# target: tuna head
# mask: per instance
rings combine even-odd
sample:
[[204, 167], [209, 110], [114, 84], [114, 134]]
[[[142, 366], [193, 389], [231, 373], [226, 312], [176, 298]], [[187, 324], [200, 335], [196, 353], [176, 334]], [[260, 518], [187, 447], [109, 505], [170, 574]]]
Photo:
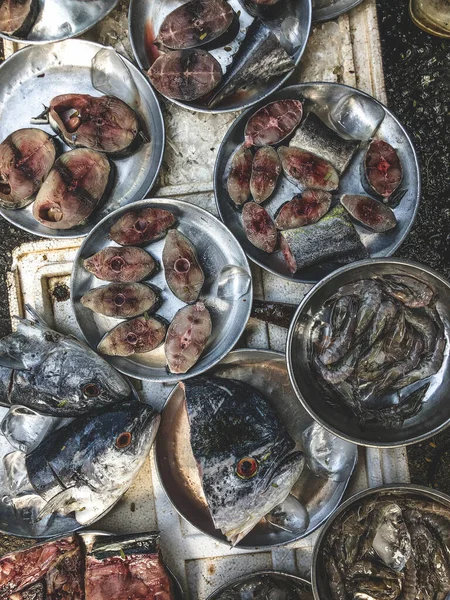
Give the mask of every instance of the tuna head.
[[199, 468], [204, 492], [215, 527], [221, 530], [233, 546], [252, 530], [262, 518], [285, 499], [303, 470], [304, 460], [301, 452], [292, 452], [295, 444], [269, 404], [254, 388], [242, 382], [229, 379], [198, 377], [181, 384], [185, 391], [187, 413], [189, 417], [191, 447]]

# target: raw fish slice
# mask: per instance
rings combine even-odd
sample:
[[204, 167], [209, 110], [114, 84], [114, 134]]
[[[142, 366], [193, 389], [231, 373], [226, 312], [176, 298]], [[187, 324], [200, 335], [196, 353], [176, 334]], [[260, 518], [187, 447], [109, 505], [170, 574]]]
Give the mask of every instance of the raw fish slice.
[[26, 128], [15, 131], [0, 144], [0, 206], [7, 209], [19, 209], [29, 204], [49, 173], [54, 163], [56, 156], [56, 150], [53, 141], [49, 135], [43, 131], [33, 128]]
[[112, 171], [110, 162], [104, 155], [90, 149], [76, 149], [62, 155], [57, 161], [40, 189], [33, 206], [33, 215], [41, 224], [53, 229], [70, 229], [83, 223], [99, 205], [105, 197], [112, 182]]
[[270, 197], [275, 189], [281, 170], [281, 164], [277, 153], [270, 145], [257, 150], [253, 159], [250, 183], [250, 190], [255, 202], [262, 203]]
[[0, 32], [17, 37], [23, 37], [27, 35], [33, 26], [39, 13], [39, 0], [0, 0]]
[[288, 261], [288, 265], [292, 273], [309, 266], [320, 264], [345, 264], [368, 257], [368, 253], [361, 241], [349, 217], [343, 207], [336, 206], [328, 214], [317, 223], [296, 229], [282, 232], [281, 235], [288, 247], [284, 247], [283, 252]]
[[227, 180], [227, 189], [230, 196], [234, 203], [238, 206], [240, 206], [246, 202], [250, 196], [250, 183], [252, 172], [253, 156], [251, 151], [241, 146], [234, 154], [232, 158], [230, 170]]
[[288, 99], [273, 102], [261, 108], [251, 117], [247, 123], [244, 134], [246, 147], [257, 146], [273, 145], [281, 142], [292, 133], [301, 121], [303, 113], [303, 105], [299, 100]]
[[121, 283], [129, 283], [138, 282], [152, 275], [156, 269], [156, 263], [152, 256], [143, 249], [136, 247], [108, 247], [98, 252], [89, 258], [84, 260], [83, 265], [85, 269], [93, 274], [99, 279], [106, 281]]
[[403, 172], [400, 159], [395, 149], [389, 144], [383, 140], [379, 139], [373, 139], [367, 150], [364, 160], [364, 170], [365, 176], [370, 187], [374, 192], [387, 200], [400, 185], [403, 178]]
[[148, 72], [151, 82], [160, 93], [170, 98], [186, 101], [192, 101], [202, 97], [211, 92], [219, 83], [222, 77], [222, 70], [218, 61], [209, 53], [203, 50], [195, 49], [189, 50], [174, 51], [159, 57], [153, 64]]
[[100, 353], [112, 356], [128, 356], [150, 352], [162, 344], [166, 336], [167, 326], [162, 319], [146, 315], [121, 323], [103, 337], [97, 348]]
[[177, 312], [170, 325], [167, 334], [165, 344], [165, 353], [170, 373], [185, 373], [194, 366], [200, 357], [210, 337], [212, 329], [212, 323], [210, 314], [208, 310], [202, 302], [198, 302], [194, 305], [184, 307]]
[[130, 246], [140, 245], [155, 241], [163, 237], [169, 228], [173, 226], [175, 222], [175, 216], [169, 211], [157, 208], [147, 208], [142, 210], [126, 212], [112, 227], [109, 234], [110, 239], [121, 245]]
[[384, 233], [394, 228], [398, 224], [395, 215], [392, 209], [378, 201], [367, 196], [344, 194], [339, 200], [344, 207], [354, 219], [366, 227], [377, 233]]
[[274, 33], [256, 18], [248, 29], [245, 37], [234, 57], [232, 62], [225, 75], [221, 84], [207, 105], [211, 107], [215, 107], [228, 97], [242, 88], [246, 88], [272, 79], [294, 69], [295, 65], [292, 59], [283, 48]]
[[91, 290], [82, 296], [80, 300], [81, 304], [96, 313], [111, 317], [120, 318], [129, 318], [138, 316], [146, 312], [151, 312], [156, 310], [160, 303], [160, 291], [155, 287], [140, 283], [118, 283], [99, 287]]
[[319, 190], [306, 190], [301, 194], [294, 196], [292, 200], [284, 204], [279, 210], [275, 219], [275, 224], [278, 229], [283, 230], [294, 229], [306, 225], [312, 224], [317, 222], [327, 213], [330, 208], [332, 199], [332, 195], [327, 192]]
[[337, 171], [330, 163], [311, 153], [300, 149], [291, 147], [289, 148], [282, 146], [278, 150], [284, 174], [294, 185], [311, 189], [328, 191], [332, 191], [337, 189], [339, 185], [339, 177]]
[[249, 241], [256, 247], [264, 252], [271, 253], [275, 250], [278, 238], [278, 232], [268, 212], [261, 206], [253, 202], [245, 203], [242, 213], [242, 219], [245, 233]]
[[70, 147], [83, 147], [109, 154], [115, 157], [121, 157], [132, 153], [139, 145], [141, 140], [138, 135], [141, 129], [136, 113], [124, 102], [117, 97], [104, 95], [100, 97], [95, 97], [83, 94], [65, 94], [53, 98], [47, 111], [50, 125]]
[[164, 46], [173, 50], [178, 50], [194, 48], [210, 43], [226, 32], [232, 24], [235, 14], [231, 6], [224, 0], [190, 0], [171, 12], [163, 21], [158, 34], [158, 39]]
[[321, 119], [315, 113], [310, 112], [297, 130], [294, 136], [290, 142], [290, 147], [296, 147], [316, 155], [332, 164], [340, 175], [345, 171], [360, 144], [360, 141], [353, 141], [344, 139], [331, 129], [325, 125]]
[[175, 296], [184, 302], [189, 303], [193, 303], [198, 299], [205, 280], [205, 275], [199, 262], [195, 248], [190, 241], [186, 237], [176, 230], [170, 230], [166, 238], [162, 256], [165, 273], [165, 278], [170, 289]]

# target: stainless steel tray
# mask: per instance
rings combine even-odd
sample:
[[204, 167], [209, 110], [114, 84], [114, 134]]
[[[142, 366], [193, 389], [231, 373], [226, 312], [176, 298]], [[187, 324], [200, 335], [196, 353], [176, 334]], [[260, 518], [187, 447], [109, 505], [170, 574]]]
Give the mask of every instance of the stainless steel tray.
[[54, 41], [59, 41], [78, 36], [90, 29], [109, 14], [117, 5], [120, 0], [91, 0], [80, 5], [80, 0], [39, 0], [39, 13], [36, 21], [28, 34], [22, 37], [14, 37], [0, 32], [0, 36], [8, 40], [25, 42], [29, 44], [42, 44]]
[[[135, 57], [140, 67], [148, 70], [155, 59], [151, 51], [151, 44], [157, 36], [160, 27], [165, 17], [173, 10], [184, 3], [179, 0], [162, 0], [158, 2], [148, 2], [148, 0], [131, 0], [129, 16], [129, 34]], [[311, 0], [292, 0], [283, 3], [287, 16], [285, 20], [289, 19], [289, 32], [288, 41], [292, 44], [291, 55], [296, 65], [298, 65], [305, 49], [311, 26]], [[251, 106], [275, 91], [287, 81], [291, 74], [290, 72], [285, 75], [272, 79], [264, 85], [260, 84], [248, 92], [239, 94], [238, 99], [225, 100], [216, 108], [209, 108], [204, 104], [197, 102], [188, 103], [168, 98], [171, 102], [193, 110], [211, 113], [220, 113], [234, 111]], [[236, 52], [245, 36], [246, 30], [254, 19], [243, 7], [238, 0], [229, 0], [229, 3], [239, 16], [239, 30], [236, 39], [210, 52], [219, 62], [223, 71], [231, 64], [233, 56]], [[284, 30], [282, 25], [277, 24], [276, 28], [280, 31]]]
[[[99, 91], [94, 88], [91, 80], [92, 60], [102, 48], [99, 44], [82, 40], [68, 40], [63, 42], [41, 46], [29, 46], [14, 54], [0, 66], [0, 140], [19, 128], [30, 126], [30, 119], [40, 114], [43, 105], [47, 105], [55, 95], [74, 92], [99, 96]], [[117, 90], [116, 95], [127, 101], [134, 100], [133, 108], [137, 111], [151, 137], [151, 142], [141, 146], [137, 152], [126, 158], [113, 161], [116, 169], [116, 182], [107, 200], [92, 214], [87, 223], [69, 230], [54, 230], [37, 223], [32, 214], [32, 205], [19, 210], [0, 209], [0, 214], [14, 224], [32, 233], [45, 237], [79, 237], [85, 235], [107, 214], [120, 206], [142, 199], [154, 184], [162, 162], [165, 142], [164, 122], [157, 98], [144, 75], [128, 60], [124, 59], [124, 72], [120, 73], [110, 70], [105, 74], [108, 85]], [[42, 126], [47, 132], [52, 133], [50, 126]], [[70, 149], [61, 142], [59, 147]]]
[[[394, 209], [398, 223], [395, 229], [383, 234], [373, 234], [360, 225], [355, 225], [360, 237], [372, 258], [392, 255], [407, 235], [413, 223], [420, 198], [420, 173], [416, 153], [409, 136], [393, 114], [376, 100], [356, 89], [334, 83], [311, 83], [288, 87], [278, 92], [265, 101], [271, 101], [279, 99], [292, 98], [303, 100], [306, 107], [318, 112], [329, 119], [334, 107], [343, 103], [343, 119], [348, 118], [351, 123], [362, 121], [370, 123], [374, 114], [379, 111], [384, 111], [384, 117], [376, 132], [377, 137], [385, 140], [397, 149], [402, 163], [404, 174], [401, 189], [407, 190], [398, 207]], [[230, 128], [223, 140], [218, 152], [214, 177], [214, 187], [218, 209], [222, 219], [236, 237], [250, 259], [273, 274], [298, 282], [311, 283], [317, 282], [332, 271], [335, 267], [326, 265], [310, 267], [291, 275], [280, 250], [271, 254], [258, 249], [249, 242], [243, 230], [240, 210], [235, 207], [228, 194], [226, 187], [226, 181], [230, 167], [231, 158], [237, 147], [243, 143], [245, 126], [250, 116], [264, 104], [260, 103], [239, 116]], [[366, 194], [361, 179], [361, 166], [366, 146], [362, 143], [344, 175], [340, 178], [339, 193]], [[300, 191], [282, 175], [274, 194], [263, 205], [273, 217], [279, 207]], [[336, 122], [342, 115], [338, 114], [335, 118]]]
[[[134, 203], [133, 209], [156, 207], [171, 211], [176, 217], [179, 231], [187, 236], [196, 249], [206, 277], [200, 297], [209, 309], [212, 317], [212, 335], [200, 359], [186, 375], [168, 374], [163, 345], [151, 352], [130, 357], [104, 357], [121, 372], [136, 378], [157, 382], [175, 383], [181, 380], [198, 375], [215, 365], [231, 350], [242, 334], [250, 314], [252, 299], [251, 273], [245, 255], [234, 237], [214, 216], [190, 203], [174, 200], [153, 199]], [[117, 245], [107, 238], [110, 228], [130, 207], [122, 207], [99, 223], [87, 237], [75, 259], [71, 283], [71, 294], [75, 315], [82, 331], [89, 344], [95, 349], [104, 334], [112, 329], [119, 321], [115, 319], [96, 314], [82, 305], [80, 299], [83, 294], [94, 287], [105, 284], [83, 268], [82, 261], [105, 247]], [[167, 285], [162, 267], [150, 282], [162, 290], [162, 304], [156, 313], [170, 322], [178, 310], [185, 304], [174, 296]], [[160, 264], [165, 238], [145, 247]]]
[[316, 22], [331, 20], [349, 11], [361, 3], [364, 0], [313, 0], [313, 21]]

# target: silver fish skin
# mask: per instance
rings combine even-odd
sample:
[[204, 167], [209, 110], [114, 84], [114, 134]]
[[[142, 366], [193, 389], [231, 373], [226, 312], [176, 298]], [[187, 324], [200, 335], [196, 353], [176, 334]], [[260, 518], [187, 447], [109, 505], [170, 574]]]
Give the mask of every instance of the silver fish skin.
[[279, 420], [275, 411], [256, 389], [240, 381], [213, 377], [198, 377], [186, 381], [181, 384], [185, 392], [187, 413], [190, 421], [190, 438], [192, 450], [201, 474], [203, 489], [214, 524], [234, 546], [250, 532], [264, 516], [286, 499], [304, 467], [304, 458], [301, 452], [294, 452], [295, 443]]
[[244, 582], [236, 584], [218, 595], [214, 600], [307, 600], [312, 600], [312, 595], [310, 591], [300, 587], [295, 583], [288, 580], [282, 582], [280, 579], [268, 574], [252, 575]]
[[130, 398], [132, 391], [126, 379], [85, 344], [73, 337], [61, 334], [41, 324], [25, 319], [19, 319], [17, 331], [0, 340], [0, 364], [1, 390], [3, 390], [0, 401], [4, 406], [22, 405], [44, 414], [61, 417], [75, 417]]

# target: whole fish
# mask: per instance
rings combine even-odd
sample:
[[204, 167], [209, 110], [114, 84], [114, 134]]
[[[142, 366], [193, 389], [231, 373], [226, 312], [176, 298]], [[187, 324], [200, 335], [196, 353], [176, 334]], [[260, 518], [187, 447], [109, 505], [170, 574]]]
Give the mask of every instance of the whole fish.
[[162, 255], [162, 260], [164, 267], [166, 281], [170, 289], [175, 296], [184, 302], [189, 303], [194, 303], [198, 299], [205, 280], [205, 276], [202, 268], [199, 262], [196, 250], [188, 238], [176, 230], [170, 230], [167, 235]]
[[254, 388], [240, 381], [211, 377], [197, 377], [180, 384], [185, 392], [187, 412], [190, 424], [190, 438], [192, 450], [198, 465], [204, 492], [215, 527], [220, 529], [233, 546], [245, 537], [268, 512], [285, 500], [303, 470], [304, 460], [302, 452], [293, 452], [295, 443], [279, 420], [275, 410]]
[[19, 319], [17, 331], [0, 340], [0, 369], [1, 403], [6, 406], [22, 405], [42, 413], [62, 417], [75, 417], [129, 399], [132, 392], [129, 384], [119, 373], [87, 346], [71, 336], [62, 335], [42, 324], [24, 319]]
[[38, 515], [38, 519], [50, 514], [56, 513], [67, 515], [75, 511], [77, 515], [89, 510], [100, 514], [109, 509], [125, 493], [147, 458], [159, 425], [160, 416], [152, 407], [137, 401], [120, 403], [104, 409], [96, 415], [78, 417], [49, 436], [33, 451], [26, 456], [25, 461], [28, 477], [35, 491], [46, 503]]
[[319, 356], [322, 363], [327, 366], [335, 363], [345, 356], [349, 349], [352, 343], [354, 334], [358, 323], [358, 315], [357, 310], [358, 302], [355, 296], [351, 298], [348, 314], [346, 317], [340, 330], [334, 333], [328, 345], [324, 347]]

